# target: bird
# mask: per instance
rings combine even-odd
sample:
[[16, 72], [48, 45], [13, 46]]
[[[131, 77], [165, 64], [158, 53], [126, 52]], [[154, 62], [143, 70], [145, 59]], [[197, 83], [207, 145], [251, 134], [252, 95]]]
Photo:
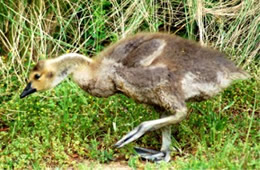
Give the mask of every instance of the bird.
[[187, 117], [187, 108], [186, 103], [192, 101], [201, 101], [206, 100], [218, 94], [230, 85], [236, 80], [241, 80], [248, 79], [250, 75], [230, 61], [225, 54], [219, 51], [208, 47], [202, 46], [197, 42], [185, 39], [176, 35], [165, 33], [152, 33], [142, 32], [122, 39], [110, 45], [94, 57], [90, 58], [84, 55], [76, 53], [70, 53], [64, 54], [58, 57], [39, 61], [31, 71], [29, 76], [28, 83], [19, 98], [23, 98], [35, 92], [47, 90], [53, 88], [62, 82], [67, 76], [71, 75], [73, 80], [79, 85], [79, 87], [91, 95], [98, 97], [108, 97], [118, 93], [122, 93], [132, 99], [139, 103], [143, 103], [155, 108], [161, 115], [159, 119], [144, 121], [120, 139], [113, 147], [120, 148], [127, 144], [136, 140], [141, 137], [147, 132], [161, 129], [162, 133], [162, 143], [160, 151], [138, 147], [134, 148], [139, 155], [144, 159], [156, 162], [161, 161], [167, 162], [171, 160], [171, 125], [179, 123]]

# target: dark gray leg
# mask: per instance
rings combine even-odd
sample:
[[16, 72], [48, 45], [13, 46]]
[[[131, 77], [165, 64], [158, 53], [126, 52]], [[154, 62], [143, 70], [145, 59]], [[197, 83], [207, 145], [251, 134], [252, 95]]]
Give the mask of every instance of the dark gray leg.
[[167, 162], [170, 161], [171, 157], [170, 156], [171, 150], [170, 152], [171, 140], [171, 126], [167, 126], [169, 127], [164, 127], [162, 131], [162, 143], [161, 152], [164, 152], [165, 154], [165, 156], [163, 160]]
[[154, 161], [161, 160], [169, 161], [170, 157], [169, 153], [169, 149], [171, 141], [170, 136], [170, 125], [178, 123], [183, 120], [186, 116], [187, 114], [186, 107], [184, 107], [175, 111], [177, 112], [173, 115], [172, 115], [155, 120], [148, 121], [144, 122], [131, 131], [115, 144], [115, 147], [119, 148], [137, 139], [142, 136], [142, 135], [148, 131], [151, 131], [164, 127], [167, 129], [163, 131], [163, 144], [161, 150], [161, 152], [153, 151], [145, 149], [138, 148], [136, 149], [140, 154], [145, 156], [145, 152], [149, 152], [153, 154], [154, 155], [152, 158]]
[[161, 151], [156, 151], [154, 150], [137, 147], [135, 147], [136, 152], [143, 158], [148, 160], [156, 162], [161, 161], [169, 162], [171, 157], [170, 156], [171, 150], [170, 152], [171, 138], [171, 127], [169, 126], [167, 127], [163, 127], [162, 130], [162, 142]]

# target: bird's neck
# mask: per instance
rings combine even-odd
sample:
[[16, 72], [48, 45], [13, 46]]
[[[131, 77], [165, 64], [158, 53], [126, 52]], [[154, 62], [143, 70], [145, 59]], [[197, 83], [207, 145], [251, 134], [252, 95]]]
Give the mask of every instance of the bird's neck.
[[56, 72], [57, 76], [56, 75], [56, 80], [54, 81], [55, 85], [59, 84], [61, 81], [65, 79], [68, 75], [73, 74], [82, 68], [90, 68], [94, 63], [95, 62], [91, 59], [83, 55], [75, 53], [68, 53], [54, 59], [52, 59], [49, 61], [54, 68], [56, 68]]

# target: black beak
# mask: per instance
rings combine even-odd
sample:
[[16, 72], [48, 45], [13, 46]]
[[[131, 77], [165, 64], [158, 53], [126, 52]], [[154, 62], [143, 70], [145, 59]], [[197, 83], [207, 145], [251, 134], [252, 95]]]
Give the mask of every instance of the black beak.
[[23, 98], [32, 93], [36, 92], [37, 90], [31, 87], [31, 82], [29, 82], [24, 90], [20, 96], [20, 98]]

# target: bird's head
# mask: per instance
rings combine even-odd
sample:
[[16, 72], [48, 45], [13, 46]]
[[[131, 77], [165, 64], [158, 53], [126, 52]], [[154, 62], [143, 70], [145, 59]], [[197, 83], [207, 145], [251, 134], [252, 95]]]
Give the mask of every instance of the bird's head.
[[86, 69], [91, 65], [94, 63], [93, 60], [88, 58], [83, 55], [75, 53], [69, 53], [60, 56], [56, 58], [39, 61], [36, 65], [32, 70], [29, 76], [28, 83], [26, 87], [20, 96], [22, 98], [37, 91], [44, 91], [52, 88], [59, 84], [61, 82], [69, 75], [82, 66]]
[[50, 89], [56, 85], [54, 82], [57, 77], [55, 69], [49, 64], [48, 65], [48, 60], [43, 60], [39, 62], [38, 62], [31, 72], [28, 79], [28, 83], [26, 87], [20, 96], [20, 98], [23, 98], [30, 94], [31, 94], [37, 91], [44, 91]]

